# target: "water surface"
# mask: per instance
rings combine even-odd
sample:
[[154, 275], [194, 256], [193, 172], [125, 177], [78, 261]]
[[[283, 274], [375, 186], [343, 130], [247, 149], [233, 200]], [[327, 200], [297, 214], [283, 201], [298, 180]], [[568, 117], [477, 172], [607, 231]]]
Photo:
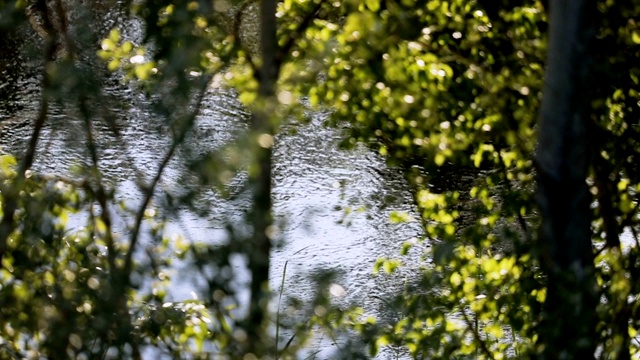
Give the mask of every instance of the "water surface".
[[[392, 211], [405, 211], [415, 215], [408, 186], [399, 170], [387, 167], [379, 156], [361, 145], [352, 151], [339, 150], [338, 145], [341, 138], [340, 130], [323, 127], [327, 113], [312, 113], [309, 123], [299, 124], [292, 118], [277, 137], [274, 150], [273, 189], [274, 210], [281, 232], [278, 244], [272, 254], [271, 276], [273, 289], [278, 290], [283, 279], [285, 263], [284, 295], [308, 300], [314, 290], [313, 276], [325, 270], [337, 271], [337, 301], [343, 304], [356, 304], [363, 307], [368, 314], [379, 316], [384, 306], [381, 300], [402, 289], [407, 270], [392, 277], [372, 276], [373, 263], [380, 257], [396, 257], [402, 241], [421, 236], [419, 223], [392, 224], [387, 220]], [[116, 78], [105, 79], [105, 95], [115, 100], [109, 110], [117, 117], [121, 135], [115, 136], [106, 123], [96, 122], [96, 131], [101, 168], [108, 182], [117, 189], [117, 197], [135, 206], [142, 198], [135, 183], [142, 178], [146, 183], [154, 175], [170, 144], [170, 137], [162, 123], [154, 114], [147, 98], [133, 86], [121, 84]], [[0, 87], [4, 95], [0, 100], [0, 146], [3, 152], [21, 154], [30, 135], [39, 103], [39, 84], [37, 66], [29, 66], [25, 58], [15, 57], [7, 67], [2, 68]], [[34, 170], [53, 175], [68, 175], [71, 167], [80, 163], [89, 164], [83, 133], [83, 124], [68, 107], [53, 105], [38, 148]], [[233, 91], [217, 88], [209, 90], [194, 127], [185, 142], [194, 145], [191, 150], [206, 153], [230, 143], [247, 127], [248, 115], [237, 100]], [[240, 171], [228, 185], [238, 189], [238, 195], [231, 199], [224, 198], [212, 189], [204, 192], [203, 199], [211, 205], [205, 215], [183, 209], [170, 221], [169, 230], [191, 240], [210, 242], [223, 241], [226, 236], [225, 225], [229, 219], [242, 219], [243, 212], [249, 205], [248, 196], [243, 195], [246, 176]], [[178, 194], [185, 189], [183, 160], [187, 155], [180, 152], [166, 170], [159, 186], [158, 199], [167, 193]], [[179, 279], [171, 289], [170, 299], [176, 301], [192, 297], [198, 290], [198, 275], [193, 273], [176, 275]], [[332, 358], [333, 340], [318, 338], [311, 347], [322, 351], [315, 358]], [[409, 261], [410, 269], [419, 264]]]

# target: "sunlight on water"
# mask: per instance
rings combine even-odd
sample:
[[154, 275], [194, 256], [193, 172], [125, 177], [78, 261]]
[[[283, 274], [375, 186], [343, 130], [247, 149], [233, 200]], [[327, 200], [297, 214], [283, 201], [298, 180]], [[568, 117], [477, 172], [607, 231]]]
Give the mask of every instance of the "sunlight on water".
[[[376, 315], [384, 310], [380, 299], [402, 290], [407, 271], [392, 277], [371, 276], [373, 265], [378, 257], [396, 257], [403, 241], [420, 236], [420, 226], [416, 223], [392, 224], [387, 220], [392, 211], [414, 211], [408, 186], [397, 169], [388, 169], [380, 157], [363, 147], [348, 151], [338, 150], [340, 131], [322, 126], [327, 114], [317, 113], [308, 124], [289, 123], [276, 139], [274, 155], [274, 209], [280, 232], [278, 243], [272, 254], [271, 280], [274, 291], [278, 291], [287, 265], [283, 295], [305, 300], [312, 296], [315, 284], [309, 279], [325, 269], [338, 273], [332, 292], [339, 303], [361, 305], [368, 314]], [[146, 183], [153, 176], [169, 144], [170, 138], [154, 116], [146, 99], [133, 88], [110, 81], [106, 93], [126, 105], [110, 109], [120, 120], [121, 139], [113, 136], [107, 124], [96, 122], [100, 155], [100, 166], [108, 181], [116, 187], [117, 198], [136, 208], [142, 196], [134, 180], [140, 176]], [[69, 169], [74, 165], [89, 162], [85, 148], [82, 123], [55, 106], [42, 136], [34, 170], [49, 174], [69, 175]], [[196, 125], [186, 142], [195, 145], [194, 150], [204, 152], [219, 148], [233, 140], [236, 134], [247, 126], [247, 115], [231, 92], [215, 87], [207, 97]], [[168, 231], [194, 241], [220, 242], [227, 238], [223, 223], [228, 219], [240, 219], [249, 202], [242, 189], [246, 176], [241, 173], [234, 178], [230, 186], [239, 188], [239, 195], [232, 200], [225, 200], [211, 190], [205, 200], [213, 204], [205, 218], [184, 209], [168, 226]], [[26, 74], [12, 84], [0, 83], [0, 87], [12, 87], [18, 90], [11, 98], [0, 101], [0, 146], [3, 152], [21, 154], [29, 137], [39, 98], [37, 78]], [[175, 278], [179, 278], [171, 290], [171, 301], [193, 298], [202, 285], [196, 274], [180, 271], [183, 264], [177, 263]], [[158, 192], [179, 193], [183, 184], [179, 181], [184, 169], [180, 166], [180, 153], [165, 171]], [[331, 340], [319, 338], [312, 346], [312, 351], [321, 351], [316, 357], [328, 356], [335, 348]], [[241, 258], [232, 262], [240, 285], [248, 278]], [[127, 218], [117, 218], [115, 228], [125, 236]], [[296, 127], [295, 135], [285, 135], [290, 127]], [[78, 214], [74, 222], [79, 225], [84, 217]], [[419, 264], [406, 260], [411, 269]], [[15, 63], [17, 72], [25, 70]]]

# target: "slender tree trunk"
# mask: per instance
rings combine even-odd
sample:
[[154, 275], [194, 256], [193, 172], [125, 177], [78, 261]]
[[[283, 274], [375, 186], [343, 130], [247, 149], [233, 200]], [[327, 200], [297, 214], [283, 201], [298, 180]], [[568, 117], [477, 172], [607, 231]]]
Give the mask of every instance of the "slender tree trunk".
[[260, 358], [266, 355], [276, 353], [268, 333], [267, 310], [270, 297], [269, 280], [271, 241], [269, 234], [269, 229], [272, 224], [271, 175], [273, 134], [272, 117], [276, 104], [275, 90], [279, 69], [276, 59], [277, 54], [276, 25], [276, 0], [262, 0], [260, 11], [260, 24], [261, 28], [260, 47], [262, 63], [258, 73], [259, 86], [258, 93], [258, 107], [253, 112], [251, 127], [253, 146], [256, 152], [255, 161], [251, 170], [251, 183], [253, 191], [253, 202], [250, 217], [254, 230], [252, 242], [249, 246], [249, 268], [252, 276], [250, 306], [246, 329], [248, 334], [247, 352], [255, 355]]
[[586, 359], [594, 357], [597, 319], [595, 311], [598, 301], [595, 289], [594, 260], [591, 242], [590, 223], [591, 219], [590, 198], [585, 180], [588, 172], [587, 124], [590, 105], [589, 78], [590, 57], [589, 45], [594, 35], [592, 20], [596, 10], [594, 1], [587, 0], [551, 0], [548, 64], [539, 128], [539, 141], [537, 153], [538, 173], [538, 201], [543, 222], [540, 232], [542, 266], [547, 276], [547, 295], [543, 311], [543, 318], [539, 328], [538, 357], [545, 359]]

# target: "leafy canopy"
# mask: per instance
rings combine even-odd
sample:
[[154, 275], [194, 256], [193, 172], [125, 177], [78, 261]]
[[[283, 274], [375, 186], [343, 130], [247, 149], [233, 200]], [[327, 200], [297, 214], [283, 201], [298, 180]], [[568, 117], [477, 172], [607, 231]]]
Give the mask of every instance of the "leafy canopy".
[[[372, 355], [389, 346], [403, 349], [415, 358], [520, 358], [540, 352], [538, 326], [546, 292], [546, 279], [539, 266], [540, 251], [536, 231], [540, 221], [534, 199], [536, 119], [542, 96], [546, 58], [547, 10], [540, 1], [357, 1], [285, 0], [278, 5], [278, 60], [282, 66], [277, 86], [276, 118], [301, 115], [306, 98], [313, 107], [331, 109], [330, 125], [346, 128], [345, 148], [363, 142], [404, 171], [413, 190], [425, 240], [432, 242], [429, 252], [420, 255], [425, 264], [402, 293], [387, 303], [398, 312], [397, 320], [361, 318], [357, 309], [351, 312], [331, 307], [321, 290], [312, 307], [331, 310], [314, 314], [311, 322], [295, 329], [295, 335], [280, 352], [283, 357], [303, 348], [311, 324], [320, 324], [332, 334], [348, 328], [357, 331]], [[125, 265], [136, 246], [137, 226], [130, 228], [134, 235], [117, 237], [105, 215], [115, 203], [95, 165], [80, 174], [83, 181], [16, 174], [16, 159], [3, 155], [1, 162], [3, 204], [15, 202], [15, 227], [8, 238], [0, 272], [1, 356], [22, 356], [31, 350], [44, 356], [112, 354], [135, 357], [139, 346], [153, 346], [176, 357], [205, 356], [205, 349], [232, 357], [242, 352], [244, 324], [236, 319], [226, 306], [235, 304], [226, 279], [208, 278], [207, 298], [177, 304], [164, 302], [171, 254], [181, 255], [204, 273], [209, 263], [222, 272], [231, 253], [242, 252], [243, 246], [172, 245], [162, 232], [162, 211], [154, 212], [148, 200], [138, 209], [120, 209], [152, 222], [153, 247], [147, 261]], [[625, 358], [638, 353], [638, 238], [638, 138], [640, 32], [636, 20], [640, 14], [639, 5], [599, 1], [589, 137], [593, 146], [589, 182], [592, 197], [592, 236], [600, 297], [598, 335], [599, 355]], [[103, 34], [99, 50], [90, 42], [78, 44], [92, 50], [109, 71], [115, 71], [157, 97], [154, 108], [172, 135], [172, 150], [180, 147], [194, 123], [197, 107], [211, 82], [232, 86], [250, 111], [266, 106], [258, 94], [261, 57], [250, 29], [259, 29], [252, 3], [149, 1], [133, 3], [134, 14], [146, 25], [143, 39], [126, 39], [122, 27]], [[247, 144], [242, 136], [238, 143], [197, 160], [199, 186], [224, 188], [230, 172], [242, 171], [244, 164], [231, 155]], [[86, 91], [54, 76], [67, 66], [83, 69], [67, 39], [51, 32], [52, 41], [68, 48], [64, 60], [45, 59], [50, 89], [66, 89], [88, 121], [99, 108], [86, 107]], [[0, 27], [27, 23], [26, 3], [3, 1]], [[401, 266], [403, 256], [414, 256], [409, 242], [404, 244], [397, 259], [380, 259], [373, 270], [391, 272]], [[64, 226], [69, 215], [90, 214], [81, 229], [71, 232]], [[148, 294], [131, 278], [155, 278]], [[98, 100], [100, 88], [98, 80], [88, 95]], [[395, 222], [410, 218], [404, 214], [394, 214]], [[153, 197], [153, 182], [147, 198]]]

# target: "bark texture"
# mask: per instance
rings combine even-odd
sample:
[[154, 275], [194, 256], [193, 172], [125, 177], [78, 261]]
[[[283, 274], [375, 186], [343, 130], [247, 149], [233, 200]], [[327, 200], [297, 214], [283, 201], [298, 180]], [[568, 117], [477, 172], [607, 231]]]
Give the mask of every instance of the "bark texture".
[[587, 141], [587, 124], [590, 105], [589, 75], [590, 69], [590, 43], [594, 36], [593, 17], [596, 11], [596, 3], [588, 0], [558, 0], [550, 2], [550, 20], [548, 64], [539, 128], [539, 142], [536, 158], [538, 166], [538, 201], [543, 222], [540, 232], [542, 266], [547, 276], [547, 295], [543, 310], [543, 318], [540, 326], [537, 355], [541, 359], [586, 359], [594, 357], [596, 342], [595, 338], [597, 295], [595, 290], [594, 261], [590, 235], [591, 210], [590, 199], [586, 182], [590, 158]]

